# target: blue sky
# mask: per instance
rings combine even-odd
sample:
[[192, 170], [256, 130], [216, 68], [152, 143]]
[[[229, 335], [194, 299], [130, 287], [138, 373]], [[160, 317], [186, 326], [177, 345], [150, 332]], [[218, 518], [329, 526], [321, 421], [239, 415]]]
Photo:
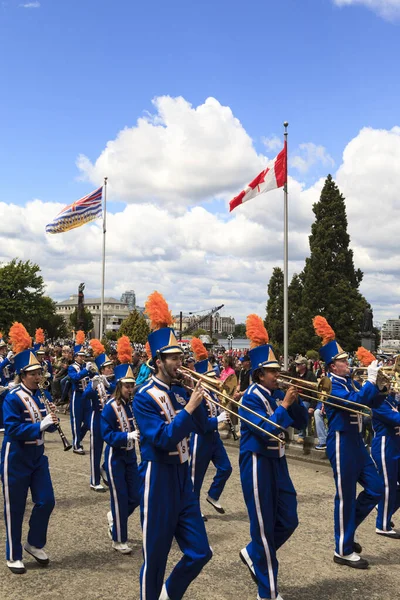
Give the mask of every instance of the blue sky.
[[284, 120], [289, 120], [290, 226], [290, 274], [302, 270], [307, 253], [313, 202], [317, 202], [324, 177], [331, 171], [347, 199], [349, 226], [356, 264], [365, 274], [362, 290], [375, 309], [376, 321], [400, 314], [400, 256], [397, 243], [400, 214], [400, 143], [398, 58], [400, 54], [400, 0], [204, 0], [198, 3], [179, 0], [139, 2], [135, 0], [0, 0], [0, 57], [2, 92], [0, 96], [0, 222], [0, 262], [17, 256], [40, 263], [50, 296], [62, 300], [86, 280], [89, 296], [99, 295], [101, 243], [98, 223], [57, 236], [45, 235], [45, 225], [66, 205], [99, 186], [104, 175], [109, 175], [109, 209], [106, 294], [118, 296], [126, 289], [135, 288], [140, 305], [155, 287], [173, 301], [172, 310], [193, 311], [225, 302], [227, 313], [241, 320], [250, 312], [265, 313], [267, 282], [274, 266], [282, 264], [282, 191], [272, 192], [228, 213], [226, 203], [265, 166], [265, 156], [274, 157], [281, 143], [266, 147], [264, 139], [282, 138]]
[[182, 96], [195, 105], [200, 104], [209, 96], [215, 96], [224, 106], [228, 104], [261, 151], [261, 136], [280, 135], [283, 119], [290, 120], [290, 148], [310, 141], [324, 146], [338, 164], [345, 144], [364, 126], [391, 128], [397, 121], [400, 80], [397, 76], [400, 39], [398, 25], [384, 20], [362, 6], [339, 8], [330, 0], [250, 0], [246, 2], [217, 0], [194, 3], [181, 0], [140, 2], [129, 0], [110, 1], [98, 0], [41, 1], [39, 8], [23, 8], [20, 1], [10, 0], [3, 3], [0, 15], [0, 41], [2, 84], [0, 123], [1, 132], [2, 198], [21, 204], [34, 197], [65, 202], [84, 193], [91, 187], [77, 181], [76, 156], [82, 152], [94, 160], [109, 140], [124, 126], [132, 126], [145, 110], [152, 110], [151, 98], [161, 95]]

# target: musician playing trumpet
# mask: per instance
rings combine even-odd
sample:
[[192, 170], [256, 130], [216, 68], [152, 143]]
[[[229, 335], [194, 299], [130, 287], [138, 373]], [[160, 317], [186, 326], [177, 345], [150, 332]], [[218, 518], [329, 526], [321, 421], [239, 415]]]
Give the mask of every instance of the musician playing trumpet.
[[[22, 558], [22, 527], [28, 491], [30, 489], [34, 505], [29, 522], [29, 529], [27, 541], [24, 546], [25, 551], [36, 559], [39, 565], [45, 566], [50, 562], [45, 549], [48, 525], [55, 503], [47, 456], [44, 453], [44, 431], [55, 432], [58, 419], [48, 391], [40, 392], [39, 385], [42, 375], [42, 369], [31, 347], [31, 338], [23, 325], [15, 322], [10, 329], [9, 336], [15, 353], [14, 362], [17, 386], [10, 391], [4, 401], [4, 421], [5, 431], [1, 454], [1, 474], [5, 508], [4, 512], [6, 529], [6, 559], [8, 567], [13, 574], [23, 574], [26, 570]], [[41, 393], [45, 394], [50, 403], [51, 411], [48, 415], [41, 398]]]
[[[242, 489], [250, 520], [251, 542], [240, 551], [240, 558], [248, 568], [251, 576], [258, 587], [258, 600], [283, 599], [278, 592], [278, 563], [276, 552], [292, 534], [298, 525], [296, 493], [288, 471], [284, 446], [280, 442], [265, 435], [257, 429], [242, 421], [241, 426], [240, 453], [239, 461]], [[308, 419], [307, 409], [299, 398], [295, 387], [289, 386], [286, 392], [279, 389], [277, 380], [280, 368], [261, 318], [254, 314], [248, 316], [246, 323], [246, 335], [251, 340], [250, 358], [253, 383], [245, 393], [242, 399], [242, 405], [250, 408], [259, 414], [259, 418], [239, 407], [239, 417], [245, 417], [260, 428], [284, 439], [283, 429], [293, 426], [301, 430], [306, 426]], [[265, 416], [275, 423], [277, 427], [261, 419]]]
[[[356, 410], [352, 413], [339, 407], [341, 402], [345, 408], [351, 408], [354, 403], [372, 407], [380, 405], [379, 390], [376, 384], [378, 372], [376, 360], [368, 368], [368, 379], [364, 386], [357, 384], [358, 391], [353, 390], [351, 383], [348, 355], [335, 340], [335, 332], [324, 317], [316, 316], [313, 321], [316, 334], [322, 338], [322, 346], [320, 350], [320, 356], [327, 366], [332, 384], [332, 395], [339, 399], [338, 406], [326, 405], [326, 412], [328, 419], [327, 454], [333, 470], [336, 487], [334, 518], [335, 528], [335, 551], [333, 559], [335, 563], [359, 569], [366, 569], [369, 562], [360, 556], [362, 549], [355, 537], [356, 529], [379, 502], [383, 493], [383, 486], [375, 465], [365, 447], [362, 435], [362, 414]], [[364, 488], [357, 498], [356, 491], [357, 481]]]

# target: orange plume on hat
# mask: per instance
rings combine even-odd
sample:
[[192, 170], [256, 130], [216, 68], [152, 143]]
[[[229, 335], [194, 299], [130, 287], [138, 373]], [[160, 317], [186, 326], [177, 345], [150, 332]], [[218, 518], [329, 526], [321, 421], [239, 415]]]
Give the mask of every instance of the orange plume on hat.
[[82, 345], [85, 341], [85, 335], [84, 331], [80, 330], [79, 329], [76, 333], [75, 339], [76, 345]]
[[313, 324], [316, 335], [322, 338], [322, 345], [325, 345], [331, 341], [335, 340], [335, 332], [324, 317], [318, 315], [313, 318]]
[[3, 335], [1, 331], [0, 334], [0, 341], [3, 337]]
[[154, 291], [148, 298], [145, 304], [145, 312], [149, 317], [151, 322], [150, 325], [152, 330], [156, 330], [165, 327], [170, 327], [173, 323], [173, 316], [164, 297], [158, 291]]
[[31, 347], [32, 345], [32, 339], [26, 329], [22, 324], [18, 322], [14, 322], [9, 331], [9, 337], [12, 347], [14, 353], [17, 354]]
[[133, 350], [128, 336], [124, 335], [119, 338], [117, 345], [117, 352], [119, 361], [124, 364], [131, 363], [132, 361]]
[[152, 359], [152, 355], [149, 342], [146, 342], [145, 347], [145, 349], [148, 359]]
[[89, 341], [89, 344], [93, 350], [93, 353], [95, 358], [101, 354], [105, 353], [105, 348], [103, 344], [101, 343], [99, 339], [93, 339]]
[[44, 331], [42, 328], [37, 328], [35, 332], [35, 342], [37, 343], [44, 344], [45, 340]]
[[250, 342], [250, 349], [269, 343], [269, 336], [267, 331], [262, 320], [258, 315], [254, 314], [249, 314], [246, 320], [246, 335]]
[[376, 360], [376, 357], [369, 351], [365, 348], [361, 346], [357, 349], [356, 354], [356, 355], [362, 366], [368, 367], [372, 362]]
[[200, 361], [208, 358], [208, 352], [202, 341], [198, 338], [197, 337], [193, 337], [191, 341], [191, 347], [195, 357], [196, 361]]

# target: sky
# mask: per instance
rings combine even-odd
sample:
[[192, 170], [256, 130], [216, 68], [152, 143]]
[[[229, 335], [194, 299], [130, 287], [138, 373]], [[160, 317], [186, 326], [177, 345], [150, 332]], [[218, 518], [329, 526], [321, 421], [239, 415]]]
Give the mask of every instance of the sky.
[[59, 301], [77, 292], [79, 282], [86, 282], [86, 296], [99, 296], [101, 283], [101, 221], [58, 235], [45, 234], [45, 227], [63, 207], [97, 188], [108, 176], [106, 295], [118, 297], [126, 290], [135, 289], [140, 306], [155, 288], [164, 294], [174, 313], [202, 310], [224, 303], [223, 313], [242, 321], [252, 311], [264, 316], [268, 281], [274, 266], [283, 266], [283, 190], [262, 195], [229, 214], [228, 203], [283, 147], [283, 121], [289, 121], [289, 275], [301, 271], [309, 251], [308, 237], [313, 219], [312, 206], [318, 199], [325, 177], [331, 172], [345, 198], [355, 265], [365, 272], [361, 290], [373, 307], [375, 325], [400, 314], [398, 220], [400, 216], [400, 83], [398, 61], [400, 46], [400, 0], [205, 0], [199, 4], [180, 0], [115, 0], [4, 0], [0, 2], [0, 68], [2, 87], [0, 98], [0, 262], [6, 262], [15, 257], [39, 263], [50, 296]]

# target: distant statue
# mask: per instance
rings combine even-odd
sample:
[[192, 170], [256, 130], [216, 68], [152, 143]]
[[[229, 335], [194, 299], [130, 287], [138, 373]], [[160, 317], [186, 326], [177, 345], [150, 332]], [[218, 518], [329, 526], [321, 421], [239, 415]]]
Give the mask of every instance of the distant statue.
[[85, 285], [86, 284], [82, 283], [79, 286], [78, 291], [78, 295], [77, 318], [77, 329], [80, 330], [84, 330], [85, 325], [84, 308], [84, 291]]
[[364, 311], [362, 327], [362, 333], [372, 333], [373, 327], [373, 312], [371, 308], [370, 307], [366, 307]]

